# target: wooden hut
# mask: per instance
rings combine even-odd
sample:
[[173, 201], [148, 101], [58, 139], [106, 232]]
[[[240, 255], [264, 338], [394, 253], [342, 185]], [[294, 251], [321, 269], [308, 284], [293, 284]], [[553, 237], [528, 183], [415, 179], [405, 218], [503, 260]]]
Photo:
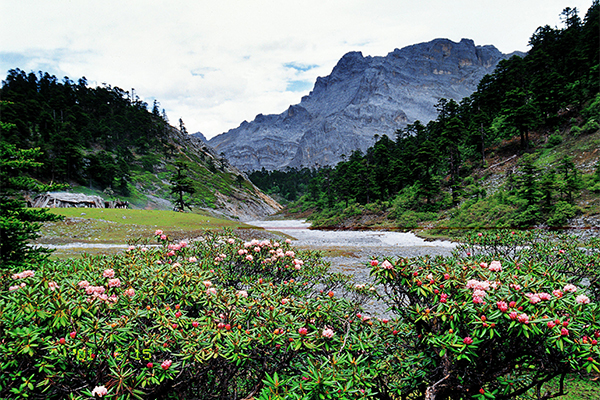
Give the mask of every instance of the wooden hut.
[[47, 192], [47, 193], [36, 196], [31, 205], [37, 208], [67, 208], [71, 207], [86, 208], [105, 208], [105, 202], [103, 198], [99, 196], [90, 196], [78, 193], [56, 192]]

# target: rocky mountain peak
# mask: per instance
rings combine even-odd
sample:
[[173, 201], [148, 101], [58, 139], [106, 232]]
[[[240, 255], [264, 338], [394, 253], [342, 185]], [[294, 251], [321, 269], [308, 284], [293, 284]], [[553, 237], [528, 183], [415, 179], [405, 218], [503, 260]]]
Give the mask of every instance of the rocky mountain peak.
[[348, 155], [356, 149], [365, 150], [374, 143], [374, 135], [394, 137], [394, 132], [417, 120], [426, 123], [436, 117], [435, 105], [440, 98], [459, 100], [472, 93], [483, 76], [492, 72], [499, 61], [510, 56], [503, 54], [493, 46], [478, 46], [470, 39], [463, 39], [457, 43], [447, 39], [435, 39], [430, 42], [417, 44], [394, 50], [385, 56], [365, 56], [357, 51], [347, 53], [341, 58], [328, 76], [317, 78], [312, 91], [301, 99], [301, 103], [290, 107], [280, 115], [257, 115], [254, 121], [242, 123], [239, 127], [213, 138], [209, 142], [219, 153], [223, 152], [232, 164], [245, 171], [261, 169], [273, 170], [288, 167], [307, 167], [333, 165], [340, 161], [342, 154]]

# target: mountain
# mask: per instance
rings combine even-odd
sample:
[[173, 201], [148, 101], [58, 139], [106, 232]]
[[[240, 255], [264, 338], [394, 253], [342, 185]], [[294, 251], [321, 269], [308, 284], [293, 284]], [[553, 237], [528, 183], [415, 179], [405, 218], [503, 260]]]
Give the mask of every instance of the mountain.
[[[200, 207], [226, 217], [232, 217], [243, 221], [252, 220], [273, 214], [282, 209], [282, 206], [255, 186], [244, 173], [228, 163], [226, 159], [218, 156], [213, 149], [200, 139], [190, 135], [186, 135], [174, 127], [169, 127], [167, 135], [167, 145], [175, 149], [171, 159], [182, 159], [188, 162], [189, 167], [187, 174], [194, 182], [197, 193], [192, 196], [192, 200]], [[162, 194], [159, 198], [168, 198], [163, 182], [152, 183], [145, 181], [145, 193], [150, 194], [152, 185]], [[157, 176], [169, 172], [169, 164], [166, 159], [161, 165], [156, 166]]]
[[306, 167], [334, 165], [357, 149], [364, 151], [375, 142], [375, 135], [393, 136], [395, 131], [417, 120], [426, 123], [437, 116], [435, 105], [440, 98], [459, 100], [475, 91], [482, 77], [492, 72], [499, 61], [515, 54], [503, 54], [493, 46], [476, 46], [472, 40], [463, 39], [458, 43], [445, 39], [436, 39], [430, 42], [418, 44], [395, 50], [384, 57], [364, 57], [361, 52], [350, 52], [343, 56], [328, 76], [318, 78], [310, 94], [302, 98], [300, 104], [293, 105], [279, 115], [259, 115], [251, 122], [245, 121], [238, 127], [207, 141], [219, 154], [224, 153], [228, 161], [242, 170], [280, 170], [286, 167]]

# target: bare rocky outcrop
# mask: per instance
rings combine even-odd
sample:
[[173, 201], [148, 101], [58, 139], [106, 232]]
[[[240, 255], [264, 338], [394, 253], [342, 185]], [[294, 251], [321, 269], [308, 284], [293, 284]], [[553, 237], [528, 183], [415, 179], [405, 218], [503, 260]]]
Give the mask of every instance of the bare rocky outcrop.
[[459, 100], [475, 91], [482, 76], [492, 72], [499, 61], [509, 57], [492, 46], [476, 46], [472, 40], [464, 39], [457, 43], [444, 38], [395, 50], [384, 57], [365, 57], [359, 52], [350, 52], [342, 57], [329, 76], [317, 78], [313, 90], [298, 103], [279, 115], [259, 115], [251, 122], [244, 121], [239, 127], [211, 139], [208, 143], [219, 153], [224, 153], [229, 162], [245, 172], [264, 168], [268, 170], [281, 170], [288, 166], [293, 167], [334, 165], [357, 149], [364, 151], [373, 144], [376, 135], [394, 136], [395, 131], [417, 120], [426, 123], [437, 116], [435, 105], [441, 98]]

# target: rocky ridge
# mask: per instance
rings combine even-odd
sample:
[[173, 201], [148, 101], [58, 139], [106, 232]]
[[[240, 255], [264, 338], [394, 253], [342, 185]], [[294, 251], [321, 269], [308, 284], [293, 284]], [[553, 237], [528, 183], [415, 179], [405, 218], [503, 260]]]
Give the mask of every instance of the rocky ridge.
[[343, 56], [327, 77], [318, 77], [311, 93], [302, 98], [300, 104], [292, 105], [283, 113], [276, 115], [259, 115], [251, 122], [244, 121], [239, 127], [210, 139], [208, 143], [219, 153], [224, 153], [229, 162], [245, 172], [264, 168], [268, 170], [280, 170], [286, 167], [307, 167], [333, 165], [356, 149], [364, 151], [374, 143], [376, 135], [393, 137], [395, 131], [417, 120], [426, 123], [438, 116], [434, 105], [442, 98], [459, 100], [475, 91], [482, 76], [492, 72], [499, 61], [515, 54], [503, 54], [493, 46], [476, 46], [472, 40], [463, 39], [458, 43], [445, 39], [436, 39], [430, 42], [418, 44], [395, 50], [384, 57], [363, 56], [361, 52], [350, 52]]

